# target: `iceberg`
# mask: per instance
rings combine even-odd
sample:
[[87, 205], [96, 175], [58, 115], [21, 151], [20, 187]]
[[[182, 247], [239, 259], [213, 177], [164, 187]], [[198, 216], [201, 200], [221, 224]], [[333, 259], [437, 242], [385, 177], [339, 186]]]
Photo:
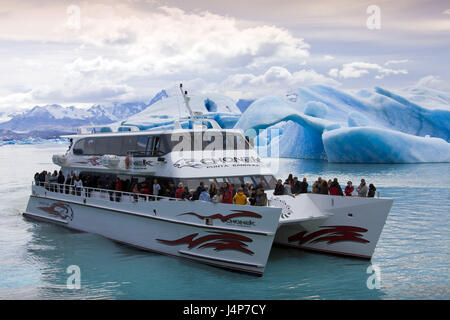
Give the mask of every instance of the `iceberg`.
[[[164, 99], [160, 99], [143, 111], [132, 116], [125, 120], [119, 123], [123, 126], [137, 126], [140, 130], [159, 129], [169, 129], [173, 128], [174, 122], [180, 119], [184, 124], [188, 123], [189, 114], [183, 99], [180, 95], [167, 96], [167, 93]], [[233, 128], [242, 113], [231, 98], [218, 94], [206, 94], [204, 95], [194, 95], [190, 96], [189, 104], [193, 112], [201, 113], [204, 117], [216, 120], [219, 125], [224, 128]]]
[[[322, 142], [322, 134], [324, 130], [330, 130], [341, 127], [339, 124], [323, 119], [310, 116], [296, 110], [295, 106], [279, 97], [265, 97], [254, 102], [250, 106], [244, 113], [234, 127], [243, 130], [245, 134], [251, 137], [256, 136], [255, 144], [261, 155], [273, 157], [299, 158], [312, 159], [325, 159], [325, 154]], [[279, 136], [267, 133], [269, 132], [278, 132]]]
[[359, 127], [355, 128], [342, 128], [323, 133], [323, 143], [326, 153], [329, 162], [366, 163], [408, 163], [431, 162], [450, 162], [450, 144], [440, 138], [421, 137], [403, 133], [396, 131], [371, 127]]
[[[285, 122], [281, 122], [262, 131], [259, 134], [255, 140], [255, 145], [260, 155], [267, 157], [295, 158], [310, 159], [318, 159], [327, 160], [326, 155], [322, 141], [322, 132], [323, 131], [301, 126], [297, 122], [289, 120]], [[302, 140], [302, 144], [298, 142]]]
[[[373, 90], [364, 89], [352, 94], [324, 85], [306, 86], [290, 92], [283, 96], [267, 96], [254, 101], [245, 111], [237, 122], [235, 128], [242, 129], [248, 136], [255, 136], [255, 145], [263, 156], [328, 160], [330, 162], [406, 163], [417, 162], [450, 162], [449, 152], [450, 126], [450, 95], [436, 90], [416, 88], [396, 93], [376, 86]], [[280, 133], [270, 135], [266, 132], [276, 128]], [[279, 150], [274, 153], [268, 150]]]
[[234, 128], [242, 129], [244, 132], [250, 129], [257, 130], [265, 129], [282, 121], [286, 121], [291, 120], [311, 130], [316, 130], [321, 132], [325, 129], [339, 128], [339, 124], [323, 119], [310, 116], [298, 111], [293, 105], [279, 97], [266, 97], [257, 100], [253, 103], [250, 106], [239, 119]]

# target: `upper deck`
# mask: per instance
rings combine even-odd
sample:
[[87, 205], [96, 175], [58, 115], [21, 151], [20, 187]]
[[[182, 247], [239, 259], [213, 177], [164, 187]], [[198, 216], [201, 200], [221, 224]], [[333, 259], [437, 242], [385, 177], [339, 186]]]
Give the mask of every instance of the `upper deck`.
[[133, 174], [155, 175], [167, 177], [214, 177], [271, 174], [251, 145], [248, 138], [243, 135], [241, 130], [233, 129], [222, 129], [212, 119], [191, 119], [191, 125], [187, 128], [183, 128], [180, 124], [176, 124], [172, 130], [154, 130], [138, 131], [132, 128], [128, 131], [119, 130], [107, 132], [91, 133], [86, 130], [80, 130], [78, 135], [63, 136], [72, 140], [66, 155], [55, 155], [52, 160], [64, 169], [75, 171], [105, 171], [118, 174], [122, 173]]

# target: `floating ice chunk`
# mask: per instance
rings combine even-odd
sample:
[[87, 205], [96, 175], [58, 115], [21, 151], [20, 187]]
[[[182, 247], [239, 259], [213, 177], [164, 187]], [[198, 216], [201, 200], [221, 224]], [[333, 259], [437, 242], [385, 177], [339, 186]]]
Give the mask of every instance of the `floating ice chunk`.
[[416, 136], [395, 131], [371, 127], [359, 127], [355, 128], [342, 128], [335, 130], [325, 132], [322, 137], [324, 146], [327, 156], [329, 162], [368, 163], [407, 163], [430, 162], [450, 162], [450, 144], [440, 138], [428, 138]]

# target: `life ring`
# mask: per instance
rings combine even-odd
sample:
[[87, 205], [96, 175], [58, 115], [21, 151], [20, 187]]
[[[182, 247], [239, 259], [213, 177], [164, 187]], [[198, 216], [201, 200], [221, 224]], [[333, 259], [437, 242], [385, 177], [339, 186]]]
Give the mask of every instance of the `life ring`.
[[126, 169], [129, 169], [131, 161], [130, 157], [128, 155], [125, 159], [125, 163]]

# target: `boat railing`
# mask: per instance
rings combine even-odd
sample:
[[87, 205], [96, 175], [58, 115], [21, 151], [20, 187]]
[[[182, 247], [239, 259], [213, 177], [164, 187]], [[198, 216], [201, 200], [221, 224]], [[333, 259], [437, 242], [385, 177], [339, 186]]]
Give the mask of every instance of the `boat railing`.
[[87, 187], [83, 186], [78, 187], [71, 184], [62, 184], [50, 182], [33, 181], [32, 184], [36, 186], [44, 187], [46, 191], [59, 194], [72, 195], [81, 197], [107, 200], [118, 202], [139, 202], [158, 201], [162, 200], [169, 201], [203, 201], [201, 200], [192, 200], [162, 196], [158, 196], [147, 194], [131, 192], [119, 191], [108, 189]]
[[86, 198], [92, 198], [108, 200], [115, 202], [143, 202], [164, 200], [169, 201], [185, 201], [184, 199], [162, 196], [158, 196], [140, 193], [129, 192], [112, 190], [108, 189], [87, 187], [83, 186], [78, 187], [73, 185], [45, 182], [33, 181], [33, 185], [43, 187], [49, 192], [78, 196]]

